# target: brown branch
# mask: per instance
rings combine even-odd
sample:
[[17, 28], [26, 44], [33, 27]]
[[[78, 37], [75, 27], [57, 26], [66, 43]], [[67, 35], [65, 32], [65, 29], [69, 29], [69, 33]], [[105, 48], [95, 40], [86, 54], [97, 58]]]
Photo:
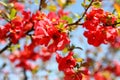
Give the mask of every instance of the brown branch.
[[106, 24], [103, 26], [110, 26], [114, 27], [119, 24], [120, 24], [120, 22], [112, 24]]
[[0, 71], [8, 64], [4, 63], [0, 69]]
[[[11, 40], [4, 48], [0, 50], [0, 54], [1, 54], [6, 50], [12, 45], [12, 44]], [[30, 32], [33, 31], [33, 26], [30, 30], [25, 33], [25, 34], [29, 35]]]
[[112, 26], [119, 24], [120, 24], [120, 22], [112, 24]]
[[28, 80], [26, 72], [25, 68], [24, 70], [23, 68], [24, 80]]
[[71, 23], [66, 26], [68, 26], [79, 25], [83, 25], [83, 23], [79, 23], [73, 22], [75, 23]]
[[[92, 4], [94, 1], [95, 0], [92, 0], [88, 6], [85, 10], [83, 14], [76, 22], [69, 24], [67, 25], [70, 26], [75, 25], [79, 25], [79, 23], [83, 18]], [[81, 25], [81, 24], [80, 23], [80, 25]]]
[[40, 12], [42, 8], [41, 4], [42, 6], [42, 0], [40, 0], [39, 9]]
[[0, 54], [1, 54], [12, 45], [12, 42], [9, 42], [4, 48], [0, 50]]
[[39, 9], [40, 12], [42, 8], [42, 4], [43, 6], [46, 0], [40, 0]]

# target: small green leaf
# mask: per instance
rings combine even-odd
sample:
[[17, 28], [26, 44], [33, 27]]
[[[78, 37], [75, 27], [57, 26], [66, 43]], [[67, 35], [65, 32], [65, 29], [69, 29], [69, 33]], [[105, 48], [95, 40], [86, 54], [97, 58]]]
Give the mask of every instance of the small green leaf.
[[72, 23], [73, 21], [71, 17], [67, 16], [63, 16], [62, 19], [68, 21], [68, 24]]
[[77, 58], [76, 61], [78, 62], [82, 62], [83, 60], [83, 58]]
[[116, 2], [116, 3], [120, 4], [120, 0], [115, 0]]
[[94, 1], [92, 5], [97, 8], [100, 8], [101, 6], [101, 2], [97, 1], [95, 3]]
[[53, 5], [50, 5], [47, 7], [49, 11], [56, 11], [57, 10], [56, 6], [52, 4]]
[[35, 4], [38, 5], [39, 5], [39, 0], [34, 0]]
[[72, 14], [73, 18], [78, 18], [79, 19], [80, 18], [80, 14], [74, 13], [73, 12], [73, 16]]
[[64, 54], [68, 52], [68, 48], [67, 47], [63, 49], [62, 52], [63, 54], [64, 52]]
[[17, 12], [13, 7], [11, 10], [10, 17], [10, 19], [13, 19], [15, 16]]

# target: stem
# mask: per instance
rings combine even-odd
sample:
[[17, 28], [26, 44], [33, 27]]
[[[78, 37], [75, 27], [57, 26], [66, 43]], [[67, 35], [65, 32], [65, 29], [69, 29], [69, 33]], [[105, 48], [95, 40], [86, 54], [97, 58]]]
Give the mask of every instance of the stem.
[[1, 51], [0, 49], [0, 54], [1, 54], [12, 45], [12, 42], [9, 42]]
[[7, 7], [7, 4], [3, 3], [5, 2], [0, 1], [0, 4], [6, 7]]
[[73, 49], [78, 49], [83, 50], [81, 47], [76, 47]]
[[119, 24], [120, 24], [120, 22], [112, 24], [112, 26]]
[[4, 63], [0, 69], [0, 72], [6, 65], [6, 63]]
[[106, 26], [110, 26], [114, 27], [119, 24], [120, 24], [120, 22], [117, 23], [105, 25]]
[[83, 25], [83, 23], [80, 23], [76, 22], [78, 23], [75, 22], [67, 25], [68, 26], [79, 25]]
[[24, 80], [28, 80], [26, 72], [25, 68], [24, 70], [23, 68]]
[[42, 0], [40, 0], [39, 9], [40, 12], [42, 8], [41, 6], [42, 4]]
[[40, 12], [42, 8], [42, 4], [47, 0], [40, 0], [39, 9]]
[[92, 0], [88, 6], [85, 10], [82, 16], [80, 17], [82, 18], [80, 18], [75, 22], [67, 25], [69, 26], [76, 25], [80, 24], [79, 23], [83, 18], [92, 4], [94, 1], [95, 0]]

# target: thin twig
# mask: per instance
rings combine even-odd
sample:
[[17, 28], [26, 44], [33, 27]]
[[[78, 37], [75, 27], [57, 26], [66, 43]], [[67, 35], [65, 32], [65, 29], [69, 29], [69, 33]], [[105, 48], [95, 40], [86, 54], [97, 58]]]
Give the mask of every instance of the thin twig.
[[42, 0], [40, 0], [39, 9], [40, 12], [42, 8], [41, 4], [42, 6]]
[[119, 24], [120, 24], [120, 22], [112, 24], [112, 26]]
[[1, 68], [0, 66], [0, 72], [6, 65], [6, 63], [5, 62], [2, 66]]
[[120, 24], [120, 22], [116, 22], [118, 23], [111, 24], [107, 24], [104, 26], [110, 26], [114, 27], [119, 24]]
[[[1, 54], [6, 50], [12, 45], [12, 44], [11, 40], [4, 48], [0, 50], [0, 54]], [[29, 35], [30, 32], [33, 31], [33, 26], [30, 30], [25, 33], [25, 34]]]
[[83, 25], [83, 23], [79, 23], [73, 22], [75, 23], [71, 23], [66, 26], [68, 26], [79, 25]]
[[46, 0], [40, 0], [39, 9], [40, 12], [42, 8], [42, 6]]
[[9, 42], [1, 51], [0, 49], [0, 54], [1, 54], [12, 45], [12, 42]]
[[94, 1], [95, 0], [92, 0], [88, 6], [85, 10], [83, 14], [76, 22], [69, 24], [67, 25], [70, 26], [75, 25], [79, 25], [79, 23], [83, 18], [92, 4]]
[[24, 70], [23, 68], [24, 80], [28, 80], [26, 72], [25, 68]]

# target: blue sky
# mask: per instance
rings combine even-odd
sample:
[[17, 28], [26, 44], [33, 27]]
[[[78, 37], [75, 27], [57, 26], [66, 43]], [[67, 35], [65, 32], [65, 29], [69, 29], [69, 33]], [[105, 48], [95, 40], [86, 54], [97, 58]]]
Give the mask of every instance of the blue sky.
[[[84, 29], [80, 27], [78, 27], [75, 31], [71, 32], [71, 35], [73, 35], [73, 38], [71, 40], [72, 43], [74, 43], [74, 45], [78, 46], [83, 48], [83, 50], [75, 50], [75, 51], [80, 57], [84, 58], [86, 57], [84, 53], [85, 53], [86, 49], [94, 47], [89, 45], [88, 44], [86, 39], [83, 35], [83, 33]], [[57, 65], [58, 64], [54, 63], [55, 59], [55, 56], [53, 56], [53, 57], [49, 63], [50, 64], [45, 64], [48, 66], [46, 67], [48, 70], [52, 70], [57, 72], [55, 73], [53, 72], [49, 73], [44, 70], [40, 70], [37, 74], [39, 76], [49, 75], [49, 80], [55, 80], [55, 78], [57, 78], [58, 73], [57, 75], [58, 68], [57, 70]], [[71, 5], [71, 6], [66, 9], [67, 11], [71, 11], [71, 12], [80, 14], [81, 16], [81, 14], [84, 10], [81, 6], [81, 2], [83, 2], [83, 0], [75, 0], [77, 1], [76, 4]], [[19, 70], [17, 70], [18, 72], [14, 73], [16, 74], [12, 73], [15, 71], [11, 70], [13, 66], [12, 67], [8, 66], [6, 66], [4, 70], [8, 71], [7, 70], [11, 72], [9, 76], [10, 78], [10, 80], [20, 80], [18, 76], [21, 75], [22, 77], [22, 71], [19, 75], [19, 71]], [[0, 57], [0, 65], [2, 65], [5, 61], [8, 65], [12, 65], [11, 64], [8, 59], [5, 60]], [[30, 7], [29, 5], [30, 9], [31, 10], [33, 11], [38, 9], [38, 5], [34, 4], [33, 3]], [[31, 79], [32, 75], [28, 70], [27, 74], [29, 78], [29, 80], [33, 80]], [[105, 10], [112, 11], [110, 10], [113, 10], [108, 7], [106, 7]], [[2, 80], [3, 75], [0, 73], [0, 80]], [[46, 79], [42, 79], [42, 76], [40, 79], [38, 78], [37, 80], [44, 80]], [[107, 48], [107, 46], [103, 45], [102, 44], [103, 48]], [[105, 5], [107, 2], [107, 0], [105, 1]], [[100, 54], [100, 56], [103, 56], [103, 54]], [[39, 61], [35, 63], [40, 63], [40, 61]], [[80, 41], [80, 37], [81, 39], [83, 41]], [[58, 74], [61, 76], [62, 76], [62, 74]], [[110, 6], [108, 5], [110, 4], [106, 5], [107, 6]], [[15, 70], [16, 71], [16, 68]]]

